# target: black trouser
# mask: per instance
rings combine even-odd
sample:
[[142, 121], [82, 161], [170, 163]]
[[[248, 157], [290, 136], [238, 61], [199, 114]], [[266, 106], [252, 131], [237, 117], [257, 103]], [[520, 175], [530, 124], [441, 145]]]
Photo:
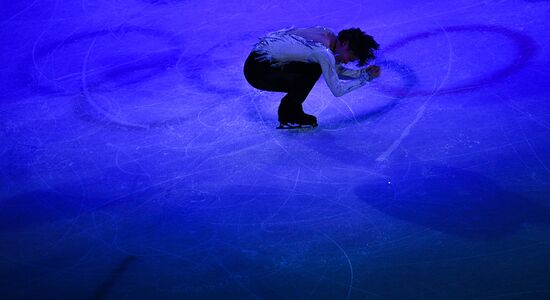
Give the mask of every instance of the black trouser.
[[270, 61], [257, 61], [259, 54], [253, 51], [247, 59], [244, 66], [244, 74], [248, 82], [254, 87], [261, 90], [287, 93], [282, 99], [278, 111], [279, 121], [284, 123], [293, 121], [300, 116], [304, 114], [302, 104], [319, 78], [322, 73], [322, 70], [319, 64], [315, 63], [293, 62], [287, 63], [280, 67], [272, 67]]

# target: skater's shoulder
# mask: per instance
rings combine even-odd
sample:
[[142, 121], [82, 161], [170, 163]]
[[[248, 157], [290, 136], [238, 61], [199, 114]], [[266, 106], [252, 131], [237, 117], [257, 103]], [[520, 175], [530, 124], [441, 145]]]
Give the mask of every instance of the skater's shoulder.
[[285, 31], [285, 33], [294, 35], [302, 38], [308, 41], [310, 41], [324, 45], [326, 48], [330, 48], [331, 44], [336, 38], [336, 36], [332, 30], [326, 27], [320, 26], [316, 26], [312, 27], [299, 27], [301, 28], [293, 27], [290, 29]]

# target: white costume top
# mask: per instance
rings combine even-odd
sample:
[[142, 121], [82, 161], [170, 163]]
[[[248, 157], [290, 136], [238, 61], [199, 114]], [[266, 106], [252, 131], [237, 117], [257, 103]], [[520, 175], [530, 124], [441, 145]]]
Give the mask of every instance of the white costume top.
[[322, 43], [306, 39], [298, 35], [287, 32], [293, 29], [292, 27], [270, 33], [259, 41], [254, 47], [254, 51], [260, 54], [258, 61], [271, 61], [273, 66], [281, 66], [287, 63], [295, 61], [320, 64], [323, 76], [327, 84], [334, 96], [338, 97], [350, 92], [364, 85], [373, 79], [366, 69], [356, 70], [346, 68], [340, 64], [336, 64], [335, 58], [333, 52]]

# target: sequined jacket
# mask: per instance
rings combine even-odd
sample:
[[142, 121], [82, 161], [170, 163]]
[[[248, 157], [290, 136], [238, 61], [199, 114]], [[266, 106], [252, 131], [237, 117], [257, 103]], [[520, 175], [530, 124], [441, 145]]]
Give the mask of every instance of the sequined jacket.
[[294, 28], [290, 27], [277, 31], [269, 33], [258, 42], [254, 47], [254, 51], [260, 54], [258, 61], [271, 61], [273, 66], [282, 66], [287, 63], [294, 61], [312, 63], [319, 63], [322, 69], [323, 76], [329, 88], [334, 96], [338, 97], [348, 93], [368, 83], [373, 79], [365, 69], [356, 70], [347, 68], [340, 64], [336, 64], [335, 58], [333, 52], [322, 43], [310, 40], [307, 40], [300, 36], [287, 32]]

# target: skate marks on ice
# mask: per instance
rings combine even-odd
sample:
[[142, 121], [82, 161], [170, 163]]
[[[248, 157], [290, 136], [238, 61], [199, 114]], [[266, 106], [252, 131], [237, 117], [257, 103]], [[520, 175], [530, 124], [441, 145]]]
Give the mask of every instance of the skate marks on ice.
[[[216, 104], [207, 101], [206, 107], [197, 107], [196, 101], [205, 102], [203, 93], [231, 95], [240, 95], [247, 90], [242, 74], [242, 64], [249, 49], [244, 49], [243, 40], [251, 40], [251, 35], [218, 43], [203, 53], [195, 56], [184, 55], [183, 43], [172, 34], [148, 28], [132, 27], [121, 27], [114, 31], [106, 30], [72, 35], [63, 40], [52, 42], [42, 46], [39, 39], [32, 57], [35, 80], [38, 84], [40, 92], [61, 95], [76, 95], [75, 114], [84, 120], [133, 128], [150, 128], [170, 123], [177, 124]], [[500, 60], [510, 60], [510, 65], [498, 66], [491, 72], [463, 72], [466, 77], [449, 87], [441, 87], [436, 94], [453, 93], [470, 90], [505, 78], [525, 65], [535, 53], [534, 43], [531, 38], [519, 32], [500, 27], [484, 25], [467, 25], [446, 27], [409, 36], [384, 48], [385, 54], [397, 55], [402, 47], [410, 51], [419, 42], [424, 49], [428, 48], [426, 39], [438, 39], [443, 32], [465, 38], [472, 45], [484, 44], [472, 40], [472, 34], [507, 40], [502, 48], [514, 48], [515, 57], [504, 57]], [[390, 109], [403, 97], [433, 95], [435, 91], [418, 89], [426, 84], [419, 84], [419, 78], [425, 80], [423, 72], [434, 68], [423, 68], [418, 62], [429, 61], [438, 56], [436, 51], [428, 49], [429, 55], [417, 59], [413, 64], [390, 60], [379, 62], [386, 69], [398, 74], [397, 79], [384, 80], [384, 75], [374, 83], [373, 87], [390, 96], [389, 100], [374, 96], [380, 100], [365, 113], [355, 105], [346, 103], [341, 114], [352, 114], [341, 122], [346, 123], [356, 123]], [[495, 49], [480, 49], [466, 55], [479, 57], [495, 55]], [[184, 76], [191, 90], [177, 90], [178, 75]], [[467, 62], [456, 61], [471, 68], [477, 61]], [[127, 50], [131, 44], [140, 44], [137, 50]], [[486, 75], [472, 79], [468, 77], [478, 73]], [[166, 45], [159, 49], [157, 44]], [[109, 47], [109, 52], [101, 49]]]
[[[359, 144], [353, 145], [365, 151], [357, 151], [337, 142], [335, 136], [324, 130], [315, 140], [306, 144], [311, 150], [344, 164], [339, 168], [365, 175], [349, 179], [349, 183], [354, 185], [355, 194], [363, 201], [386, 215], [444, 233], [472, 239], [496, 239], [511, 235], [525, 224], [550, 224], [550, 211], [540, 204], [515, 191], [507, 189], [483, 175], [463, 169], [423, 162], [408, 155], [405, 157], [399, 152], [383, 163], [375, 162], [375, 150], [380, 145]], [[367, 141], [376, 140], [376, 137], [366, 137]]]
[[[52, 185], [47, 189], [36, 190], [6, 198], [0, 203], [0, 232], [33, 229], [61, 221], [72, 222], [82, 216], [102, 210], [119, 213], [120, 206], [130, 203], [135, 204], [135, 195], [139, 195], [140, 188], [148, 184], [148, 180], [143, 176], [133, 176], [127, 178], [126, 184], [133, 194], [125, 195], [127, 190], [112, 188], [108, 195], [95, 194], [92, 189], [85, 189], [77, 184], [66, 184]], [[113, 183], [116, 179], [112, 176], [121, 174], [117, 172], [112, 174], [105, 174]], [[80, 178], [80, 184], [89, 183], [95, 179]], [[113, 172], [119, 170], [113, 169]]]
[[344, 205], [330, 201], [325, 201], [332, 195], [314, 193], [303, 190], [303, 179], [297, 176], [293, 186], [277, 188], [259, 185], [243, 185], [227, 186], [215, 193], [218, 198], [199, 209], [209, 223], [224, 226], [235, 226], [239, 227], [246, 226], [252, 229], [261, 230], [273, 226], [287, 226], [301, 224], [301, 226], [319, 224], [336, 219], [342, 219], [349, 213]]
[[143, 2], [148, 3], [155, 5], [166, 5], [168, 6], [173, 5], [190, 2], [190, 0], [143, 0]]
[[[202, 54], [195, 56], [183, 56], [178, 48], [181, 44], [168, 34], [148, 29], [130, 27], [121, 29], [121, 33], [106, 31], [72, 36], [65, 41], [54, 43], [48, 47], [41, 47], [36, 53], [34, 60], [42, 63], [43, 68], [38, 68], [38, 77], [42, 77], [41, 83], [56, 93], [61, 91], [74, 92], [79, 89], [82, 93], [76, 106], [77, 116], [91, 120], [96, 119], [136, 128], [148, 128], [166, 124], [166, 120], [157, 120], [163, 115], [170, 115], [173, 107], [185, 107], [185, 112], [195, 116], [199, 113], [184, 101], [175, 97], [173, 92], [166, 96], [156, 88], [148, 86], [146, 82], [154, 80], [168, 69], [175, 68], [178, 73], [188, 79], [186, 83], [192, 84], [192, 88], [200, 90], [196, 96], [203, 100], [198, 94], [207, 93], [237, 95], [246, 91], [246, 84], [242, 77], [241, 64], [236, 62], [244, 61], [243, 46], [236, 42], [227, 41], [215, 45]], [[356, 123], [391, 109], [400, 98], [411, 96], [433, 95], [433, 90], [414, 90], [422, 76], [422, 66], [416, 67], [416, 73], [404, 63], [392, 60], [386, 60], [379, 63], [386, 69], [398, 74], [398, 82], [397, 87], [383, 78], [373, 84], [373, 88], [389, 95], [391, 99], [380, 99], [373, 104], [366, 113], [360, 113], [361, 109], [346, 102], [343, 114], [352, 114], [343, 120], [344, 123]], [[535, 54], [532, 39], [517, 32], [503, 28], [478, 25], [468, 26], [442, 28], [449, 33], [487, 33], [504, 36], [516, 44], [516, 49], [522, 49], [518, 57], [508, 66], [498, 69], [482, 78], [449, 87], [443, 87], [435, 92], [444, 94], [470, 90], [506, 77], [529, 60]], [[94, 57], [94, 53], [99, 44], [109, 43], [103, 40], [107, 34], [118, 34], [122, 39], [135, 33], [143, 34], [147, 36], [162, 37], [167, 45], [166, 51], [144, 58], [131, 53], [129, 58], [122, 58], [123, 63], [118, 65], [108, 64], [101, 65], [101, 59], [107, 60], [107, 57]], [[54, 74], [44, 74], [45, 62], [54, 60], [55, 52], [76, 50], [79, 41], [87, 41], [79, 46], [88, 46], [84, 60], [87, 69], [74, 70], [58, 64], [54, 66]], [[385, 53], [390, 53], [402, 47], [441, 35], [442, 29], [416, 34], [394, 43], [384, 49]], [[111, 93], [110, 88], [133, 85], [142, 85], [135, 99], [118, 99], [116, 93]], [[158, 113], [146, 114], [141, 107], [159, 107]], [[158, 79], [169, 85], [175, 80], [166, 78]], [[168, 119], [177, 120], [171, 123], [186, 120], [172, 115]], [[77, 84], [65, 84], [75, 78]], [[55, 70], [60, 65], [62, 70]], [[83, 63], [76, 63], [77, 67]], [[157, 119], [153, 121], [151, 116]]]
[[[502, 80], [516, 72], [527, 64], [535, 54], [536, 47], [534, 41], [529, 37], [519, 32], [500, 27], [483, 25], [461, 26], [441, 27], [440, 29], [412, 35], [394, 43], [383, 49], [385, 55], [396, 51], [404, 46], [409, 45], [405, 50], [422, 53], [422, 48], [427, 48], [425, 39], [442, 37], [445, 41], [439, 42], [448, 54], [440, 56], [445, 60], [439, 62], [442, 66], [438, 75], [441, 79], [435, 80], [427, 74], [423, 76], [426, 70], [430, 72], [434, 69], [432, 64], [438, 65], [437, 60], [433, 58], [437, 55], [437, 45], [424, 60], [429, 62], [427, 66], [423, 66], [421, 57], [411, 64], [416, 74], [411, 75], [405, 71], [412, 69], [399, 62], [384, 61], [395, 70], [400, 70], [402, 78], [406, 79], [404, 87], [396, 88], [387, 87], [383, 75], [378, 86], [383, 92], [393, 96], [397, 99], [406, 97], [423, 96], [428, 97], [418, 109], [416, 119], [404, 128], [401, 134], [388, 149], [377, 158], [381, 162], [386, 160], [399, 145], [410, 133], [412, 128], [420, 121], [429, 102], [436, 95], [471, 91], [497, 81]], [[513, 62], [503, 67], [499, 65], [499, 60], [505, 61], [509, 54], [505, 51], [495, 56], [495, 49], [479, 48], [472, 50], [463, 48], [461, 42], [469, 45], [485, 45], [482, 39], [486, 34], [498, 37], [492, 45], [499, 45], [499, 50], [510, 48], [510, 43], [513, 47], [515, 52], [515, 58], [508, 59]], [[365, 115], [354, 113], [353, 106], [347, 105], [354, 118], [346, 118], [342, 123], [357, 123], [377, 114], [385, 112], [396, 105], [399, 101], [390, 101], [388, 105]], [[426, 80], [432, 79], [434, 88], [430, 90], [422, 90], [416, 87], [426, 86]], [[467, 68], [482, 68], [479, 72], [486, 75], [476, 78], [477, 73]], [[473, 37], [473, 33], [481, 35], [478, 43]], [[466, 33], [465, 38], [457, 40], [455, 34], [463, 35]], [[423, 41], [417, 45], [421, 49], [415, 49], [413, 42]], [[468, 62], [468, 57], [474, 57], [473, 64]], [[494, 66], [490, 71], [484, 71], [487, 66]], [[457, 74], [453, 69], [458, 69], [461, 74]], [[429, 44], [438, 45], [437, 41]]]
[[255, 40], [253, 34], [249, 33], [228, 39], [220, 41], [206, 49], [200, 49], [200, 52], [185, 55], [181, 57], [177, 67], [180, 74], [185, 77], [194, 88], [202, 92], [218, 94], [226, 96], [237, 96], [251, 89], [244, 76], [243, 69], [246, 59], [253, 47]]
[[385, 170], [386, 178], [369, 182], [356, 187], [355, 192], [358, 197], [374, 208], [392, 217], [447, 234], [470, 239], [486, 240], [503, 238], [522, 228], [522, 224], [550, 224], [550, 211], [543, 206], [513, 191], [507, 190], [488, 178], [474, 172], [450, 167], [419, 162], [413, 162], [409, 165], [392, 167]]
[[0, 14], [0, 25], [4, 26], [5, 25], [28, 11], [36, 5], [40, 0], [26, 0], [24, 1], [16, 1], [3, 3], [3, 8]]
[[190, 92], [178, 86], [177, 65], [185, 49], [183, 42], [173, 34], [153, 29], [131, 26], [126, 26], [111, 30], [101, 30], [92, 32], [76, 33], [64, 39], [40, 45], [40, 39], [37, 41], [31, 58], [34, 68], [32, 73], [39, 93], [49, 95], [75, 97], [75, 103], [73, 109], [76, 116], [85, 121], [114, 125], [130, 128], [144, 129], [179, 122], [188, 118], [189, 114], [197, 115], [196, 105], [191, 105]]
[[[53, 41], [40, 45], [40, 38], [36, 42], [31, 57], [33, 65], [33, 76], [39, 87], [40, 93], [71, 94], [81, 92], [81, 77], [86, 75], [89, 89], [108, 90], [114, 88], [119, 88], [144, 81], [160, 75], [167, 68], [174, 67], [181, 53], [182, 42], [175, 36], [169, 33], [149, 28], [130, 26], [122, 26], [114, 30], [100, 30], [91, 32], [75, 33], [61, 40]], [[82, 70], [82, 65], [92, 43], [96, 43], [96, 53], [91, 53], [90, 61], [86, 70]]]
[[[447, 52], [446, 61], [438, 61], [435, 57], [425, 69], [431, 71], [435, 69], [430, 64], [442, 64], [440, 79], [434, 81], [431, 90], [408, 92], [410, 96], [426, 96], [417, 111], [415, 119], [404, 128], [398, 138], [376, 159], [380, 162], [385, 161], [410, 133], [415, 126], [422, 118], [427, 106], [434, 96], [444, 94], [473, 90], [511, 75], [526, 64], [534, 54], [534, 42], [528, 37], [516, 32], [499, 27], [480, 25], [441, 27], [439, 31], [425, 32], [408, 37], [387, 47], [385, 51], [387, 52], [411, 43], [417, 40], [442, 35], [446, 41], [439, 43], [444, 44]], [[489, 55], [486, 49], [473, 49], [481, 53], [472, 56], [470, 44], [474, 39], [470, 31], [484, 34], [488, 32], [492, 34], [496, 33], [506, 37], [506, 42], [513, 40], [517, 57], [510, 66], [498, 69], [498, 60], [494, 58], [504, 59], [498, 55]], [[472, 73], [476, 74], [475, 69], [481, 66], [483, 70], [487, 68], [491, 70], [491, 64], [495, 65], [496, 71], [488, 72], [490, 74], [472, 82], [470, 78]], [[466, 39], [458, 40], [453, 37], [454, 33], [464, 32], [468, 32]], [[501, 45], [502, 41], [497, 40], [490, 42], [494, 45]], [[475, 65], [468, 64], [468, 57], [475, 61]], [[458, 67], [460, 71], [457, 75], [454, 70]], [[460, 85], [452, 82], [465, 82]], [[437, 50], [437, 41], [429, 44], [436, 45]], [[423, 70], [417, 66], [416, 70]], [[506, 47], [500, 46], [499, 50]], [[416, 51], [421, 53], [421, 48]], [[480, 42], [475, 44], [484, 45]], [[421, 47], [426, 43], [421, 43]], [[450, 87], [447, 82], [451, 82]]]
[[[406, 57], [411, 55], [404, 55], [411, 52], [418, 54], [411, 57], [415, 60], [407, 63], [417, 72], [416, 76], [423, 81], [419, 88], [411, 91], [383, 84], [381, 90], [389, 95], [402, 96], [429, 96], [465, 92], [475, 90], [495, 82], [502, 80], [524, 68], [535, 55], [537, 47], [535, 41], [529, 36], [521, 32], [503, 27], [483, 24], [472, 24], [456, 26], [445, 26], [432, 30], [414, 34], [392, 43], [382, 49], [384, 55], [391, 56]], [[436, 79], [431, 79], [436, 75], [441, 76], [445, 71], [449, 59], [453, 61], [449, 82], [436, 91], [430, 87], [439, 85]], [[454, 48], [451, 58], [446, 52], [449, 47]], [[441, 69], [441, 74], [431, 74], [436, 72]], [[435, 80], [431, 83], [425, 80]]]

